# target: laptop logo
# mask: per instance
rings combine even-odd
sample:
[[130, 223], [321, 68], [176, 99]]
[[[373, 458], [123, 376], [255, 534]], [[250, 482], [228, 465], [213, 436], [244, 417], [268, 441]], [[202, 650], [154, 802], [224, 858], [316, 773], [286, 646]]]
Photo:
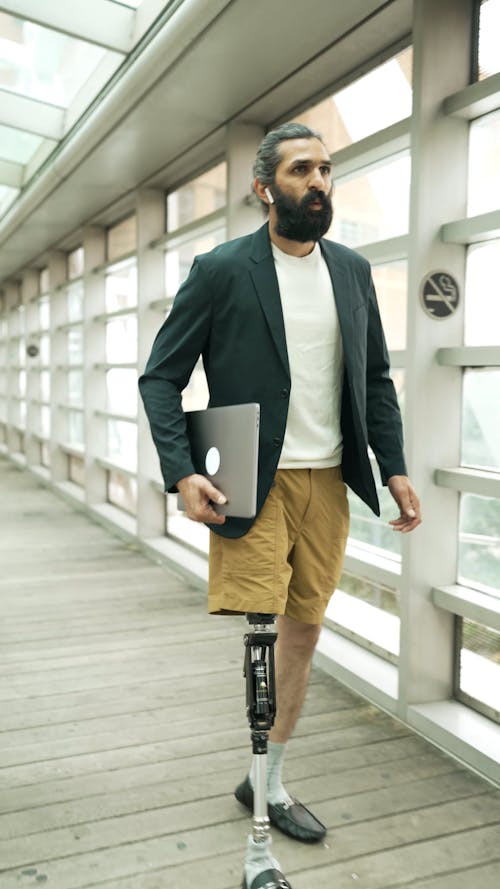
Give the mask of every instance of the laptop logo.
[[205, 465], [206, 471], [209, 476], [214, 476], [218, 472], [220, 465], [221, 459], [219, 450], [215, 447], [211, 447], [207, 452], [205, 458]]

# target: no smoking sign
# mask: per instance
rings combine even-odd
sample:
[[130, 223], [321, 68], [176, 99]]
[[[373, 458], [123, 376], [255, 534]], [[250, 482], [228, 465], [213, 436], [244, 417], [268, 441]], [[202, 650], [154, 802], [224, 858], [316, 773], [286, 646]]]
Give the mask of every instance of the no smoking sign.
[[430, 273], [424, 279], [421, 286], [421, 300], [423, 308], [429, 316], [437, 320], [441, 320], [446, 318], [455, 313], [459, 303], [459, 288], [457, 282], [448, 272], [439, 271]]

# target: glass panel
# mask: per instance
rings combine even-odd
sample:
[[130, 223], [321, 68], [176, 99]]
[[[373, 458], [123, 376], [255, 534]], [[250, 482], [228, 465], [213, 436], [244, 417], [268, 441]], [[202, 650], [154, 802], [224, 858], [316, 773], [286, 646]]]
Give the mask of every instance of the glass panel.
[[226, 202], [226, 186], [227, 164], [223, 162], [169, 194], [167, 198], [167, 230], [172, 231], [187, 224], [203, 217], [225, 206]]
[[45, 366], [49, 365], [50, 361], [50, 336], [46, 335], [41, 336], [39, 341], [40, 351], [40, 364]]
[[498, 50], [498, 36], [500, 32], [500, 0], [482, 0], [480, 12], [480, 26], [478, 56], [479, 64], [479, 81], [500, 71], [500, 58]]
[[165, 256], [166, 290], [168, 297], [173, 297], [188, 274], [192, 265], [195, 256], [209, 251], [224, 241], [226, 237], [226, 228], [221, 228], [209, 234], [199, 237], [195, 237], [174, 249], [167, 249]]
[[137, 245], [137, 235], [136, 216], [134, 215], [109, 228], [107, 234], [107, 256], [108, 260], [116, 259], [135, 250]]
[[137, 305], [137, 265], [135, 261], [134, 263], [117, 266], [110, 270], [106, 276], [106, 311], [111, 312]]
[[110, 412], [136, 416], [138, 403], [137, 372], [131, 369], [121, 369], [118, 368], [107, 371], [106, 375], [107, 395], [107, 407]]
[[498, 209], [500, 205], [500, 109], [472, 122], [470, 128], [469, 155], [468, 195], [468, 215], [475, 215]]
[[492, 408], [498, 403], [500, 390], [500, 369], [466, 370], [464, 377], [463, 401], [462, 442], [462, 465], [487, 469], [500, 472], [500, 410]]
[[459, 537], [459, 554], [458, 581], [500, 599], [500, 500], [469, 494], [462, 494], [461, 499]]
[[335, 189], [334, 202], [335, 210], [333, 222], [329, 236], [343, 244], [353, 247], [372, 242], [405, 234], [408, 230], [409, 216], [409, 193], [411, 166], [410, 157], [406, 154], [387, 161], [366, 173], [347, 180], [341, 180]]
[[363, 578], [344, 573], [340, 579], [339, 586], [329, 603], [325, 616], [330, 621], [345, 635], [363, 644], [368, 643], [367, 647], [374, 649], [392, 662], [396, 662], [399, 654], [400, 623], [399, 616], [399, 592], [395, 589], [382, 586]]
[[68, 436], [70, 444], [84, 445], [84, 416], [82, 411], [76, 411], [72, 410], [68, 412]]
[[11, 187], [4, 185], [0, 185], [0, 215], [6, 212], [20, 192], [20, 189]]
[[84, 247], [80, 247], [68, 254], [68, 278], [71, 279], [82, 276], [84, 273]]
[[460, 648], [459, 681], [460, 691], [476, 701], [480, 702], [493, 711], [487, 714], [500, 721], [500, 631], [487, 627], [466, 619], [460, 619], [460, 629], [461, 643]]
[[51, 389], [50, 384], [50, 371], [41, 371], [39, 376], [40, 384], [40, 397], [43, 401], [50, 402], [50, 393]]
[[500, 239], [472, 246], [468, 249], [467, 260], [465, 297], [465, 345], [495, 345], [499, 344], [500, 318], [500, 304], [497, 287], [491, 283], [500, 280]]
[[26, 397], [26, 372], [23, 370], [19, 372], [18, 379], [18, 389], [19, 393], [22, 397]]
[[380, 500], [381, 512], [380, 518], [376, 517], [366, 504], [349, 490], [348, 495], [351, 519], [350, 524], [350, 538], [356, 543], [366, 544], [368, 549], [373, 548], [376, 553], [395, 558], [401, 557], [401, 535], [393, 531], [392, 527], [388, 525], [389, 521], [397, 517], [397, 508], [387, 488], [378, 487], [377, 492]]
[[69, 322], [79, 321], [83, 318], [84, 304], [84, 291], [83, 282], [79, 281], [71, 285], [67, 290], [67, 316]]
[[[401, 554], [401, 535], [393, 530], [388, 523], [391, 519], [396, 518], [398, 513], [396, 505], [387, 487], [381, 485], [378, 469], [374, 467], [381, 512], [381, 517], [375, 516], [368, 506], [348, 489], [348, 494], [351, 518], [350, 525], [350, 537], [356, 543], [364, 544], [385, 556], [399, 561]], [[405, 398], [405, 371], [401, 369], [391, 368], [391, 374], [396, 390], [401, 411], [404, 418]]]
[[68, 404], [75, 405], [81, 406], [83, 404], [84, 392], [84, 388], [83, 383], [84, 379], [82, 370], [70, 370], [67, 375], [67, 382]]
[[377, 265], [372, 267], [373, 278], [388, 348], [392, 350], [404, 350], [406, 346], [407, 300], [407, 260]]
[[411, 115], [412, 107], [412, 51], [410, 47], [348, 86], [299, 115], [294, 117], [294, 121], [300, 122], [318, 131], [323, 137], [328, 150], [332, 153], [341, 149]]
[[0, 86], [42, 101], [65, 107], [69, 104], [105, 55], [116, 60], [117, 66], [124, 56], [81, 40], [4, 13], [0, 13], [0, 48], [2, 59], [0, 70]]
[[42, 405], [40, 411], [40, 429], [41, 435], [45, 438], [49, 438], [51, 425], [50, 420], [50, 409], [48, 406]]
[[85, 464], [83, 458], [73, 455], [68, 455], [68, 476], [70, 481], [82, 487], [84, 486], [85, 472]]
[[188, 544], [194, 548], [204, 553], [208, 554], [209, 542], [209, 529], [204, 525], [193, 521], [187, 518], [185, 514], [177, 510], [177, 494], [167, 494], [167, 535]]
[[137, 361], [137, 318], [133, 315], [127, 315], [107, 322], [106, 327], [106, 361], [110, 363], [132, 363]]
[[182, 394], [182, 405], [184, 410], [195, 410], [204, 409], [207, 405], [209, 397], [208, 387], [201, 359], [197, 362], [187, 386]]
[[385, 611], [392, 615], [399, 616], [400, 610], [400, 599], [399, 592], [396, 588], [391, 588], [372, 582], [365, 578], [355, 576], [344, 571], [339, 584], [339, 589], [352, 596], [368, 603], [377, 608]]
[[107, 485], [107, 496], [108, 502], [135, 516], [137, 509], [137, 483], [136, 479], [125, 475], [117, 471], [113, 470], [108, 472]]
[[[40, 137], [30, 133], [11, 127], [0, 124], [0, 157], [5, 160], [10, 160], [23, 165], [27, 164], [44, 140]], [[0, 37], [0, 48], [2, 41]]]
[[79, 326], [68, 329], [67, 337], [68, 357], [68, 362], [70, 365], [75, 364], [83, 364], [83, 328]]
[[137, 462], [137, 427], [135, 423], [119, 420], [109, 419], [107, 422], [107, 447], [108, 445], [107, 457], [111, 460], [130, 470], [136, 470]]
[[39, 310], [38, 315], [39, 326], [41, 330], [48, 330], [50, 326], [50, 301], [48, 296], [40, 298], [37, 305]]

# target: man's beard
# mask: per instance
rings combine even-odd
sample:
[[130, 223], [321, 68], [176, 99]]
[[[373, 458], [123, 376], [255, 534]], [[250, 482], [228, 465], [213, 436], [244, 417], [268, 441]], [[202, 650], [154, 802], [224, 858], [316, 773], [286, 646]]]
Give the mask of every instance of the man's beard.
[[[331, 196], [319, 191], [306, 194], [299, 203], [287, 195], [275, 184], [273, 188], [273, 195], [277, 214], [276, 233], [287, 239], [303, 243], [311, 241], [316, 241], [320, 238], [329, 230], [333, 216]], [[310, 209], [310, 204], [314, 202], [321, 202], [321, 209]]]

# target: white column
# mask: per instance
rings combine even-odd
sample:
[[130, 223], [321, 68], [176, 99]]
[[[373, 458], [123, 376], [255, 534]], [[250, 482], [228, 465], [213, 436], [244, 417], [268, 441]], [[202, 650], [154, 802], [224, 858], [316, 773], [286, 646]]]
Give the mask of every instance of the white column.
[[39, 287], [39, 272], [34, 269], [26, 269], [23, 274], [21, 289], [23, 303], [25, 308], [26, 338], [24, 362], [26, 369], [26, 419], [25, 454], [28, 465], [40, 465], [40, 441], [39, 437], [41, 409], [40, 404], [40, 374], [37, 368], [39, 359], [35, 356], [29, 356], [27, 350], [29, 346], [39, 346], [38, 338], [37, 307], [36, 301]]
[[228, 125], [226, 135], [227, 161], [227, 231], [228, 239], [238, 237], [252, 232], [264, 222], [264, 217], [260, 207], [253, 202], [249, 202], [248, 198], [252, 193], [251, 187], [253, 178], [252, 170], [256, 152], [265, 133], [264, 129], [259, 126], [235, 121]]
[[57, 483], [67, 480], [68, 474], [67, 456], [60, 446], [67, 441], [67, 413], [60, 407], [67, 403], [67, 360], [68, 356], [67, 343], [67, 331], [58, 329], [68, 321], [66, 292], [58, 288], [66, 281], [66, 254], [60, 251], [54, 251], [49, 255], [48, 268], [50, 295], [50, 349], [51, 403], [50, 469], [52, 482]]
[[6, 382], [7, 394], [7, 424], [6, 441], [8, 453], [15, 453], [19, 451], [19, 433], [17, 428], [18, 422], [18, 403], [14, 398], [18, 393], [18, 372], [17, 367], [19, 360], [17, 340], [14, 339], [17, 331], [17, 316], [16, 311], [20, 301], [20, 285], [16, 282], [8, 282], [4, 289], [4, 301], [7, 324], [7, 341], [6, 345], [7, 357], [7, 378]]
[[[442, 243], [438, 234], [443, 223], [466, 216], [468, 129], [466, 121], [447, 117], [442, 112], [443, 99], [468, 84], [472, 11], [472, 0], [422, 0], [414, 4], [414, 53], [412, 139], [412, 174], [410, 232], [407, 384], [406, 391], [406, 447], [410, 474], [422, 501], [424, 525], [404, 540], [401, 613], [400, 714], [406, 719], [408, 705], [450, 698], [453, 688], [454, 633], [453, 616], [433, 607], [430, 596], [431, 587], [456, 581], [458, 526], [458, 499], [456, 493], [439, 489], [433, 484], [434, 469], [439, 466], [456, 466], [460, 463], [461, 369], [439, 367], [435, 361], [437, 348], [462, 344], [465, 254], [464, 247]], [[422, 280], [429, 272], [441, 270], [450, 273], [460, 285], [461, 303], [456, 314], [442, 321], [431, 319], [420, 306], [419, 293]]]
[[[150, 243], [165, 232], [166, 198], [164, 192], [146, 188], [138, 191], [136, 199], [137, 230], [138, 310], [138, 374], [142, 372], [149, 356], [154, 338], [162, 320], [161, 313], [151, 307], [151, 301], [165, 300], [165, 256], [163, 250], [150, 248]], [[165, 495], [152, 485], [152, 481], [161, 479], [158, 463], [158, 457], [152, 440], [146, 415], [139, 397], [138, 423], [137, 534], [142, 540], [165, 535]]]
[[106, 361], [105, 322], [93, 320], [105, 311], [105, 276], [93, 271], [104, 264], [106, 253], [106, 234], [103, 228], [91, 225], [83, 231], [84, 265], [84, 419], [85, 441], [85, 503], [92, 505], [105, 502], [107, 498], [106, 470], [96, 462], [96, 458], [105, 456], [107, 444], [105, 418], [95, 412], [106, 410], [106, 372], [96, 366]]

